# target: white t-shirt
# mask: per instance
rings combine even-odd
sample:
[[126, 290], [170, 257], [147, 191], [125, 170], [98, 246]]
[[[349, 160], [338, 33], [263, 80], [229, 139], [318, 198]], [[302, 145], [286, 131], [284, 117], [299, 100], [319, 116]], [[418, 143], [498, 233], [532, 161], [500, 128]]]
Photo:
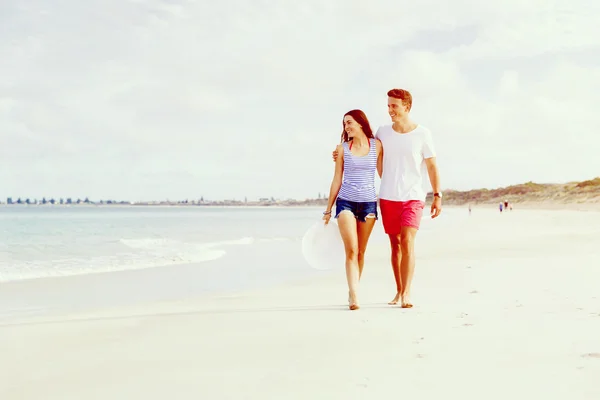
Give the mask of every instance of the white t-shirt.
[[393, 130], [392, 125], [384, 125], [377, 130], [375, 137], [381, 141], [383, 149], [383, 169], [379, 194], [380, 199], [399, 201], [420, 200], [425, 202], [427, 191], [424, 186], [424, 178], [428, 175], [424, 159], [436, 156], [431, 133], [427, 128], [419, 125], [412, 131], [402, 134]]

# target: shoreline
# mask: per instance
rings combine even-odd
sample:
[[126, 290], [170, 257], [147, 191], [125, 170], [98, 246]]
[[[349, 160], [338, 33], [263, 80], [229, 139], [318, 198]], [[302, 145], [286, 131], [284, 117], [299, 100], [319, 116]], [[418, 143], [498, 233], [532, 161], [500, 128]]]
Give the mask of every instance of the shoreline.
[[[17, 204], [0, 204], [0, 208], [46, 208], [55, 209], [98, 208], [109, 209], [114, 208], [118, 209], [133, 208], [179, 208], [236, 209], [265, 209], [304, 208], [321, 208], [327, 204], [289, 204], [283, 203], [261, 204], [182, 204], [173, 203], [173, 204], [98, 204], [72, 205], [63, 205], [57, 204], [53, 205]], [[563, 202], [541, 201], [533, 201], [509, 202], [515, 208], [532, 210], [536, 209], [545, 210], [563, 210], [586, 211], [600, 211], [600, 199], [597, 201], [587, 201], [567, 203]], [[471, 203], [472, 209], [479, 208], [497, 208], [499, 203], [476, 203]], [[442, 203], [442, 207], [453, 208], [468, 208], [469, 203], [459, 204], [453, 202], [451, 203]], [[429, 199], [426, 203], [426, 207], [432, 203]]]

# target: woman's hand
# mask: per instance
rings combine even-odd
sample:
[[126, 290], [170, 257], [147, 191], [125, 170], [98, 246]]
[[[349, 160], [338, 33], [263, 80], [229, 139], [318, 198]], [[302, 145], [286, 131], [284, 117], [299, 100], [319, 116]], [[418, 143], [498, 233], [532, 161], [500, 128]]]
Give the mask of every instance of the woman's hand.
[[324, 213], [322, 220], [323, 219], [325, 221], [325, 225], [327, 225], [328, 224], [331, 217], [331, 212], [328, 212]]

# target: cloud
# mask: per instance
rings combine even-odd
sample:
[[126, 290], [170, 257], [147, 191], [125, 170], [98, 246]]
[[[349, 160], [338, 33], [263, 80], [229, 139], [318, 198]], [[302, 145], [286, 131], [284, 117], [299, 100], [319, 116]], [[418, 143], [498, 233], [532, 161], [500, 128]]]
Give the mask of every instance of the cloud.
[[450, 4], [429, 0], [408, 5], [394, 1], [269, 2], [233, 0], [217, 3], [178, 0], [62, 2], [51, 7], [39, 0], [26, 3], [4, 2], [0, 11], [0, 176], [3, 183], [0, 196], [81, 196], [135, 199], [180, 198], [307, 197], [328, 191], [333, 171], [330, 153], [339, 140], [342, 114], [353, 107], [365, 110], [374, 127], [387, 122], [385, 93], [392, 87], [406, 87], [414, 93], [414, 119], [432, 129], [438, 149], [444, 188], [492, 187], [529, 180], [558, 181], [588, 178], [598, 174], [592, 148], [598, 147], [597, 88], [600, 78], [600, 37], [594, 33], [596, 5], [582, 1], [562, 4], [538, 0], [525, 3], [514, 0], [492, 3], [463, 0]]

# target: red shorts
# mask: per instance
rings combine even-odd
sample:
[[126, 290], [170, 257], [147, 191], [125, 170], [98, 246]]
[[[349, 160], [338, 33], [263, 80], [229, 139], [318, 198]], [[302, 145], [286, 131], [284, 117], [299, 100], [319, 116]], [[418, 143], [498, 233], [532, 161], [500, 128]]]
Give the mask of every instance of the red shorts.
[[419, 229], [421, 219], [425, 203], [419, 200], [399, 201], [380, 199], [380, 205], [382, 221], [385, 233], [388, 234], [400, 234], [402, 226], [411, 227]]

